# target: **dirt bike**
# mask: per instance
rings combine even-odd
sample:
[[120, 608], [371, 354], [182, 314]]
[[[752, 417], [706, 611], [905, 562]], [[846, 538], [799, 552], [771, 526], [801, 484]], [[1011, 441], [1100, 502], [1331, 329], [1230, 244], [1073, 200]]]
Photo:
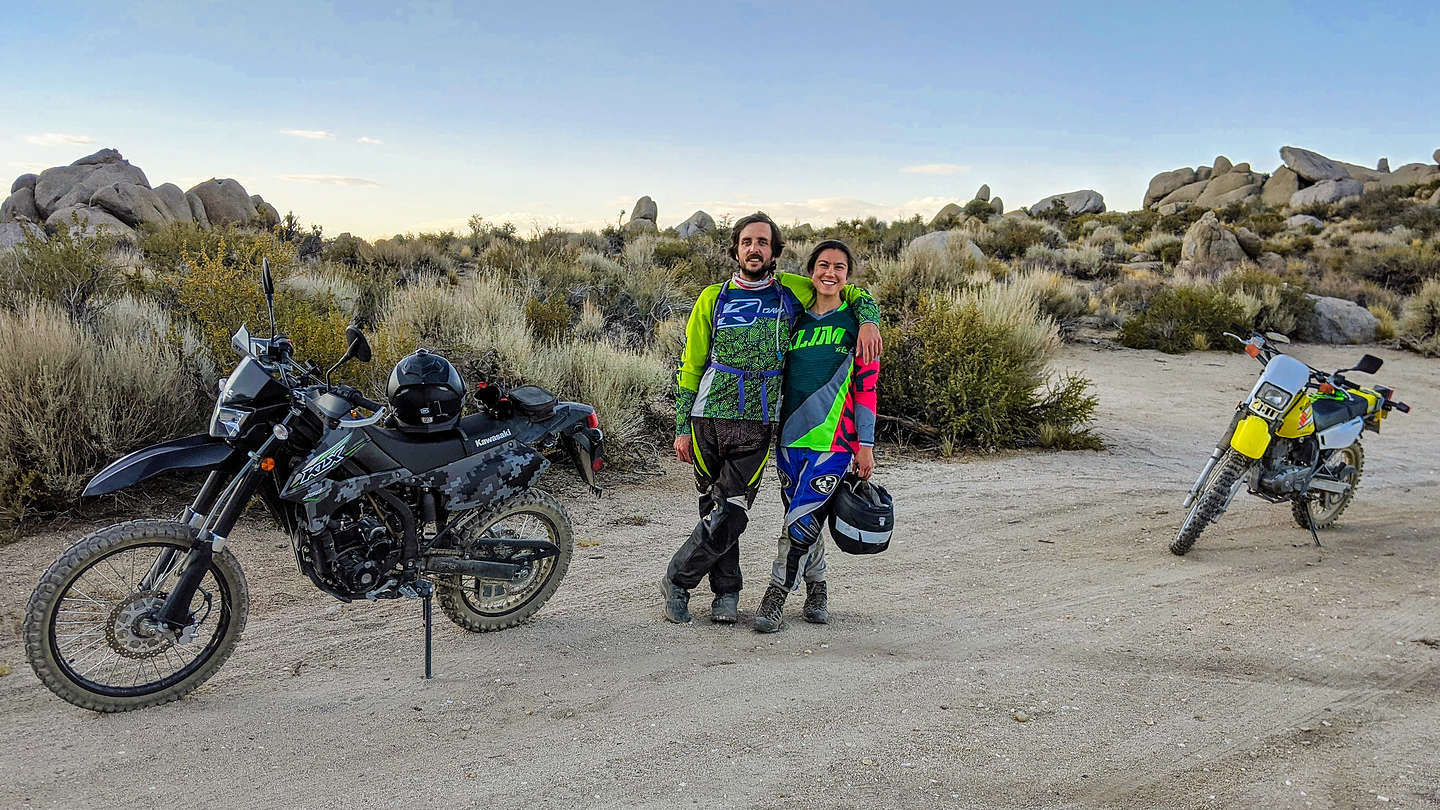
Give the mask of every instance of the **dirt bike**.
[[[423, 599], [427, 678], [430, 674], [431, 595], [438, 594], [445, 615], [468, 631], [502, 630], [534, 614], [555, 591], [568, 568], [573, 550], [571, 523], [560, 503], [532, 485], [550, 463], [542, 453], [561, 445], [590, 489], [602, 464], [603, 436], [593, 407], [562, 401], [531, 385], [526, 396], [491, 385], [476, 391], [484, 410], [466, 417], [456, 404], [453, 420], [422, 436], [396, 429], [386, 413], [402, 406], [369, 400], [353, 388], [329, 383], [330, 374], [352, 359], [368, 362], [372, 352], [358, 327], [348, 328], [349, 349], [328, 371], [293, 361], [293, 344], [274, 330], [273, 281], [265, 263], [261, 282], [271, 314], [272, 339], [254, 339], [243, 324], [231, 340], [242, 360], [220, 384], [208, 432], [145, 448], [113, 463], [88, 483], [86, 497], [110, 493], [172, 470], [208, 471], [193, 501], [176, 520], [137, 520], [100, 529], [71, 546], [45, 572], [25, 608], [23, 635], [28, 659], [41, 682], [70, 704], [101, 712], [132, 710], [175, 700], [206, 682], [230, 655], [248, 619], [248, 583], [226, 540], [247, 505], [257, 496], [290, 537], [297, 565], [316, 587], [343, 602], [409, 597]], [[465, 388], [456, 375], [457, 403], [464, 403]]]
[[1331, 527], [1351, 502], [1364, 470], [1364, 452], [1359, 438], [1364, 430], [1378, 431], [1390, 411], [1409, 412], [1409, 407], [1396, 399], [1394, 390], [1385, 386], [1361, 387], [1345, 378], [1347, 372], [1376, 373], [1383, 360], [1366, 353], [1354, 367], [1326, 374], [1282, 352], [1275, 344], [1290, 341], [1278, 333], [1256, 334], [1247, 340], [1230, 333], [1224, 333], [1244, 344], [1244, 352], [1259, 361], [1264, 370], [1246, 398], [1239, 403], [1229, 426], [1183, 503], [1189, 513], [1169, 550], [1179, 556], [1188, 552], [1206, 527], [1218, 521], [1242, 487], [1270, 503], [1290, 502], [1296, 525], [1310, 530], [1315, 546], [1320, 545], [1317, 529]]

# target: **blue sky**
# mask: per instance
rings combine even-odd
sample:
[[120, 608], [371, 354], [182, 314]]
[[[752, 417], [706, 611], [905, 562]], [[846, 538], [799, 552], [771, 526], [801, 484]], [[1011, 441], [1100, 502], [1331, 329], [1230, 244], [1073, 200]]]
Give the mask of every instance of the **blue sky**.
[[1210, 162], [1219, 153], [1267, 172], [1279, 165], [1278, 147], [1291, 143], [1359, 164], [1427, 162], [1440, 141], [1439, 5], [1432, 3], [1162, 3], [771, 3], [282, 3], [254, 0], [246, 3], [174, 2], [31, 4], [7, 11], [0, 110], [0, 172], [36, 171], [112, 145], [145, 170], [153, 184], [231, 177], [303, 221], [368, 236], [463, 225], [471, 213], [521, 227], [598, 227], [645, 193], [657, 200], [662, 228], [702, 208], [717, 216], [763, 207], [782, 221], [830, 222], [841, 217], [931, 215], [947, 201], [964, 202], [984, 182], [1012, 208], [1060, 191], [1094, 187], [1117, 209], [1137, 208], [1149, 178], [1158, 171]]

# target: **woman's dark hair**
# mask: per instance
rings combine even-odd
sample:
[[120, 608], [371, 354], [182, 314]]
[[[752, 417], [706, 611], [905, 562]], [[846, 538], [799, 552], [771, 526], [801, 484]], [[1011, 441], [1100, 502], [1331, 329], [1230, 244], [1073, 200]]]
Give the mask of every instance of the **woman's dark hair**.
[[757, 211], [738, 220], [733, 227], [729, 252], [731, 258], [738, 261], [738, 242], [742, 231], [746, 226], [757, 223], [763, 223], [768, 224], [771, 230], [772, 254], [772, 261], [778, 261], [784, 249], [784, 240], [779, 226], [765, 213]]
[[853, 253], [847, 244], [842, 241], [833, 239], [823, 241], [816, 245], [809, 255], [805, 263], [805, 274], [809, 275], [813, 273], [815, 263], [822, 252], [829, 249], [839, 250], [845, 254], [847, 263], [847, 279], [859, 272]]

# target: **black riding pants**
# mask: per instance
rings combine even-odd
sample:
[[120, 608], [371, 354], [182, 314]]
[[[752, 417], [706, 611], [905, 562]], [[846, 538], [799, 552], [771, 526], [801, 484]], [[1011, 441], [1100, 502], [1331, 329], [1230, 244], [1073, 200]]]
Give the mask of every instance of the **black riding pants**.
[[748, 509], [753, 505], [772, 444], [773, 426], [754, 421], [695, 417], [691, 423], [692, 448], [699, 501], [700, 520], [670, 562], [667, 574], [672, 583], [687, 590], [694, 589], [708, 574], [711, 589], [715, 594], [738, 593], [743, 585], [738, 541], [748, 523]]

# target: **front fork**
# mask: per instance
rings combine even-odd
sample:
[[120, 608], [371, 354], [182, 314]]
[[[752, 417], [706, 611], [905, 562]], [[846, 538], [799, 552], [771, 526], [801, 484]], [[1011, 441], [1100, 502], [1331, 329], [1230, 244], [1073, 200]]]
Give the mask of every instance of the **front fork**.
[[1244, 415], [1244, 410], [1237, 408], [1228, 428], [1217, 444], [1215, 448], [1185, 499], [1182, 508], [1189, 509], [1200, 495], [1206, 481], [1216, 465], [1229, 447], [1231, 439], [1237, 426]]

